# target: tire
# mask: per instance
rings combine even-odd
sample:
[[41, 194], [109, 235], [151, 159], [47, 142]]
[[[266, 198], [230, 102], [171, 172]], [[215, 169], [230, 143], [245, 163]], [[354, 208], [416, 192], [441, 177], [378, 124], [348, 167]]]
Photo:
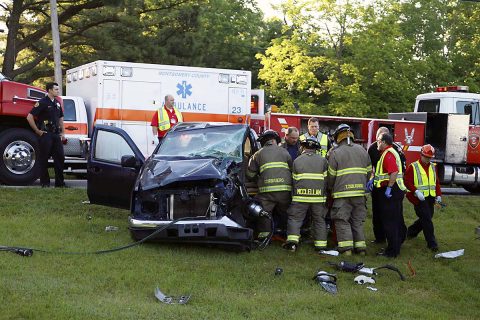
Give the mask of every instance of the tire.
[[39, 176], [39, 162], [37, 161], [39, 148], [38, 138], [32, 131], [21, 128], [11, 128], [0, 133], [0, 154], [2, 157], [0, 163], [0, 181], [5, 184], [10, 185], [28, 185], [33, 183]]
[[478, 184], [475, 184], [471, 185], [463, 185], [462, 187], [467, 191], [473, 194], [480, 194], [480, 185]]

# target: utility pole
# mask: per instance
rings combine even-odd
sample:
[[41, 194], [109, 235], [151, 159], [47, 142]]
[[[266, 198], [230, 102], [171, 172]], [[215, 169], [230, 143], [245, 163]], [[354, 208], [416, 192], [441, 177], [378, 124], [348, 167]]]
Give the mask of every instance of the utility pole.
[[52, 39], [53, 45], [54, 67], [54, 72], [55, 82], [59, 84], [60, 93], [63, 94], [62, 75], [61, 61], [60, 40], [58, 21], [57, 2], [56, 0], [50, 0], [51, 17]]

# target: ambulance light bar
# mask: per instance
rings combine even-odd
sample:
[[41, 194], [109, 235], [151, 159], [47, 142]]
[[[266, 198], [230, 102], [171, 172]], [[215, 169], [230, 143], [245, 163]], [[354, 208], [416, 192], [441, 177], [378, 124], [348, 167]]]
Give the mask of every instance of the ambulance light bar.
[[435, 91], [438, 92], [469, 92], [469, 87], [467, 86], [446, 86], [444, 87], [437, 87]]

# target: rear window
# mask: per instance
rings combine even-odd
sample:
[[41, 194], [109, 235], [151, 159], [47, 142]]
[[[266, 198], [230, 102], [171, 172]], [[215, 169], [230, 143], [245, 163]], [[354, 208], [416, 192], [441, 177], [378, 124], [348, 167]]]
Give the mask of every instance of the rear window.
[[64, 111], [64, 121], [76, 121], [76, 113], [75, 104], [73, 100], [69, 99], [63, 99]]
[[440, 105], [440, 100], [438, 99], [432, 99], [430, 100], [420, 100], [418, 104], [417, 112], [429, 112], [438, 113]]
[[474, 124], [476, 125], [480, 124], [480, 118], [479, 111], [480, 113], [479, 103], [475, 101], [457, 101], [456, 104], [456, 113], [462, 114], [466, 114], [470, 115], [470, 124]]

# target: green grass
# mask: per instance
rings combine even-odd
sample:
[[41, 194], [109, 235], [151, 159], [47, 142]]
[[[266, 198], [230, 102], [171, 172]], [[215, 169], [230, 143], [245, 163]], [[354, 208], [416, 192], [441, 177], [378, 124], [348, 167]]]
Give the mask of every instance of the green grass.
[[[286, 253], [276, 242], [264, 251], [237, 253], [211, 248], [177, 245], [146, 244], [119, 252], [102, 255], [64, 255], [36, 252], [29, 258], [6, 252], [0, 252], [0, 296], [1, 306], [0, 319], [323, 319], [478, 319], [480, 308], [479, 290], [480, 286], [480, 240], [475, 240], [474, 228], [480, 225], [479, 198], [444, 196], [448, 207], [436, 213], [434, 221], [441, 252], [465, 248], [465, 256], [452, 260], [433, 259], [433, 255], [427, 248], [422, 235], [405, 243], [399, 258], [392, 260], [373, 256], [378, 246], [369, 247], [370, 256], [348, 258], [353, 262], [363, 261], [371, 268], [387, 263], [395, 264], [408, 278], [403, 283], [394, 272], [384, 271], [377, 277], [377, 292], [373, 292], [353, 282], [354, 274], [338, 273], [338, 296], [326, 294], [311, 278], [317, 270], [334, 271], [325, 261], [341, 261], [340, 257], [323, 257], [316, 255], [308, 245], [303, 245], [296, 254]], [[127, 211], [82, 204], [87, 199], [86, 192], [78, 189], [2, 188], [0, 192], [0, 245], [19, 246], [68, 251], [91, 251], [119, 246], [131, 242], [127, 227]], [[173, 295], [192, 294], [188, 305], [164, 305], [154, 298], [154, 289], [158, 286], [166, 294]], [[411, 204], [405, 201], [405, 220], [410, 224], [415, 218]], [[410, 277], [406, 264], [410, 259], [417, 273], [415, 277]], [[106, 225], [120, 226], [119, 232], [104, 232]], [[371, 224], [368, 220], [365, 227], [368, 239], [372, 238]], [[275, 278], [274, 271], [278, 265], [284, 269], [283, 275]]]

